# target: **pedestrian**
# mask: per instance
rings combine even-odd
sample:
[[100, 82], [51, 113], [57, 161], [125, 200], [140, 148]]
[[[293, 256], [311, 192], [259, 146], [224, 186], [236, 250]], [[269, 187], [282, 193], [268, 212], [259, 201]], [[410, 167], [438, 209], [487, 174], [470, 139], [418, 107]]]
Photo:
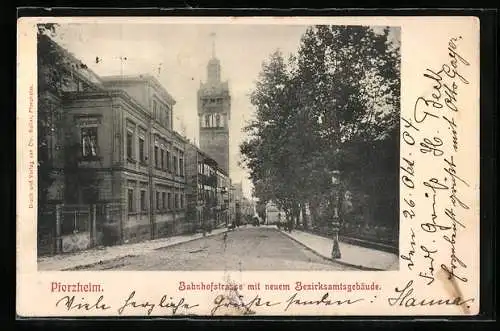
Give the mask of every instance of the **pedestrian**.
[[223, 240], [224, 250], [226, 250], [227, 246], [227, 244], [228, 232], [226, 232], [228, 231], [224, 232], [223, 236]]

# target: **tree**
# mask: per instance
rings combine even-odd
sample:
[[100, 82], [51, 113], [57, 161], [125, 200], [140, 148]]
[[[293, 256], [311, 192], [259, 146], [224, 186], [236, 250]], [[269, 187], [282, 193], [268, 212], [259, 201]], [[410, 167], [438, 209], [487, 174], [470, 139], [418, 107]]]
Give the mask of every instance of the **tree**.
[[362, 167], [369, 159], [360, 157], [369, 153], [357, 155], [359, 148], [369, 148], [373, 142], [396, 136], [399, 119], [399, 49], [389, 42], [389, 28], [379, 33], [368, 27], [356, 26], [322, 26], [310, 27], [303, 36], [299, 51], [286, 62], [280, 52], [275, 52], [263, 66], [255, 89], [251, 96], [251, 102], [255, 106], [257, 119], [246, 128], [251, 138], [241, 145], [241, 151], [255, 186], [256, 195], [263, 200], [274, 200], [281, 209], [297, 220], [298, 211], [308, 205], [316, 222], [319, 218], [319, 205], [331, 196], [330, 178], [332, 170], [341, 170], [341, 184], [335, 195], [338, 205], [343, 205], [344, 190], [366, 169]]
[[[383, 139], [394, 133], [399, 121], [399, 62], [398, 49], [388, 42], [389, 30], [385, 29], [379, 34], [369, 27], [353, 26], [322, 26], [310, 27], [303, 37], [298, 57], [298, 69], [302, 106], [309, 110], [308, 117], [318, 120], [319, 125], [310, 127], [320, 138], [321, 143], [315, 145], [317, 154], [323, 156], [326, 170], [341, 170], [341, 184], [336, 195], [340, 207], [343, 203], [344, 193], [352, 178], [357, 178], [363, 171], [363, 164], [368, 160], [356, 158], [356, 151], [347, 147], [353, 144]], [[359, 162], [348, 162], [355, 158]]]
[[290, 127], [293, 123], [293, 109], [290, 96], [291, 90], [290, 75], [285, 61], [280, 51], [276, 51], [270, 58], [268, 62], [264, 63], [260, 78], [250, 98], [252, 103], [256, 107], [257, 119], [244, 129], [250, 134], [250, 139], [241, 144], [241, 152], [250, 171], [250, 177], [254, 183], [256, 196], [263, 202], [273, 200], [285, 210], [291, 209], [290, 195], [294, 194], [290, 183], [285, 179], [293, 177], [293, 162], [294, 152], [290, 145]]
[[37, 24], [37, 40], [38, 98], [38, 111], [37, 130], [38, 152], [38, 211], [42, 213], [47, 206], [48, 200], [48, 191], [54, 181], [53, 172], [54, 167], [52, 158], [50, 156], [50, 139], [56, 131], [61, 119], [56, 103], [51, 96], [53, 94], [57, 96], [61, 94], [60, 87], [60, 83], [62, 79], [60, 68], [63, 61], [61, 56], [52, 46], [48, 39], [56, 33], [57, 24], [47, 23], [47, 24]]
[[[92, 203], [96, 201], [99, 182], [96, 171], [81, 171], [87, 169], [80, 169], [79, 164], [82, 149], [78, 137], [71, 136], [72, 130], [66, 130], [62, 101], [69, 86], [76, 86], [76, 72], [80, 70], [87, 70], [87, 66], [71, 56], [68, 52], [58, 45], [53, 39], [58, 34], [58, 24], [38, 24], [37, 44], [38, 94], [38, 119], [37, 123], [38, 135], [38, 203], [40, 212], [49, 207], [49, 190], [54, 182], [54, 178], [57, 172], [63, 172], [65, 179], [66, 200], [74, 202], [82, 202], [79, 194], [83, 195], [83, 203]], [[83, 87], [89, 89], [95, 89], [90, 82], [81, 82]]]

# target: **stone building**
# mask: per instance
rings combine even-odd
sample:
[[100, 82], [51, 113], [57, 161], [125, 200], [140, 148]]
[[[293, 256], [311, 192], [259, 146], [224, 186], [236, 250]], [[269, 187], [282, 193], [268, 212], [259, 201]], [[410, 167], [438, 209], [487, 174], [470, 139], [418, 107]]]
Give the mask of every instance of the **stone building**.
[[[81, 199], [74, 202], [83, 203], [117, 203], [121, 206], [116, 211], [112, 221], [119, 221], [121, 240], [126, 242], [155, 238], [182, 232], [185, 215], [185, 199], [184, 195], [185, 177], [184, 148], [185, 140], [172, 130], [172, 112], [175, 101], [154, 77], [148, 75], [136, 76], [101, 77], [105, 90], [98, 92], [79, 92], [66, 94], [66, 127], [76, 128], [68, 141], [80, 146], [81, 150], [78, 167], [93, 171], [97, 176], [96, 192], [91, 193], [96, 201]], [[74, 192], [82, 191], [77, 188]]]
[[200, 87], [197, 94], [198, 98], [198, 106], [200, 146], [203, 151], [209, 155], [215, 160], [225, 173], [229, 174], [229, 127], [231, 111], [231, 98], [227, 81], [221, 81], [221, 65], [219, 60], [215, 55], [215, 49], [213, 49], [212, 57], [209, 61], [207, 67], [207, 81], [204, 83], [200, 83]]
[[194, 145], [190, 143], [186, 145], [186, 187], [187, 209], [187, 221], [190, 225], [193, 231], [198, 231], [206, 227], [213, 228], [223, 224], [227, 225], [229, 221], [229, 193], [228, 188], [230, 184], [230, 180], [226, 172], [218, 166], [217, 162], [207, 154]]
[[229, 207], [230, 203], [230, 192], [231, 180], [228, 174], [225, 170], [220, 167], [217, 167], [217, 176], [218, 180], [217, 193], [217, 224], [225, 224], [226, 226], [230, 224], [230, 211]]
[[156, 78], [149, 75], [129, 76], [99, 77], [63, 48], [46, 36], [39, 36], [39, 43], [39, 159], [41, 163], [39, 170], [39, 253], [54, 253], [86, 248], [104, 243], [106, 230], [114, 232], [115, 242], [133, 242], [188, 231], [185, 219], [186, 202], [185, 195], [186, 172], [185, 150], [186, 140], [172, 129], [174, 99], [161, 85]]

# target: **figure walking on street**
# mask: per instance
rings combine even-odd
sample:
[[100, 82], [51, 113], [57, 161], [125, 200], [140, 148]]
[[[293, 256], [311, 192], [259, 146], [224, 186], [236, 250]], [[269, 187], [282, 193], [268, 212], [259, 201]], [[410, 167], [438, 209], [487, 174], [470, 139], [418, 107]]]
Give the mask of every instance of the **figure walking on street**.
[[224, 252], [227, 248], [227, 242], [228, 236], [228, 232], [226, 231], [225, 233], [224, 231], [223, 238]]

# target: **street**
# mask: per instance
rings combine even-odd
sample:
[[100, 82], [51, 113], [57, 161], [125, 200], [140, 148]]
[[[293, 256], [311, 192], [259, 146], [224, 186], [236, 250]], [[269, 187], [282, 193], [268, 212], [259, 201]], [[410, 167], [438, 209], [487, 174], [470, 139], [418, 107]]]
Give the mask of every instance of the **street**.
[[157, 249], [153, 252], [142, 255], [138, 252], [132, 252], [133, 256], [129, 256], [101, 263], [83, 270], [132, 270], [136, 271], [177, 270], [191, 271], [196, 270], [320, 270], [357, 270], [325, 260], [273, 228], [245, 226], [226, 233], [226, 240], [224, 233], [188, 242], [174, 246]]

